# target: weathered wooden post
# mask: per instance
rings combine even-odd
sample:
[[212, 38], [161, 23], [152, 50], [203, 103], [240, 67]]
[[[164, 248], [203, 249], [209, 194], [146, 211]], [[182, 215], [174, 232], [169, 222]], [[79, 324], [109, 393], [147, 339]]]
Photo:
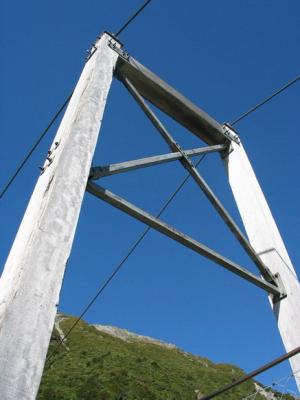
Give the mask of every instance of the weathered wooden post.
[[85, 66], [53, 143], [29, 203], [7, 261], [0, 282], [0, 394], [1, 400], [32, 400], [36, 397], [57, 309], [58, 300], [65, 268], [71, 249], [96, 143], [117, 57], [116, 53], [108, 46], [108, 42], [115, 40], [105, 33], [95, 44], [92, 55]]
[[[286, 351], [291, 351], [300, 345], [300, 285], [297, 276], [277, 227], [262, 191], [257, 180], [251, 165], [241, 143], [232, 142], [225, 161], [226, 168], [230, 185], [251, 245], [265, 264], [275, 276], [277, 275], [282, 282], [288, 296], [280, 301], [274, 303], [270, 295], [270, 301]], [[295, 373], [300, 371], [300, 353], [291, 358], [290, 361], [299, 390], [300, 388], [300, 375]]]

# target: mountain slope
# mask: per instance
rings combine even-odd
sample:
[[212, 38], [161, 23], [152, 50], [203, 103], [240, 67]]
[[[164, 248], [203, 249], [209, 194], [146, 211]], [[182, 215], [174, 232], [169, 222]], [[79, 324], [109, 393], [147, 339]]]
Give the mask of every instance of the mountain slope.
[[[48, 354], [54, 354], [46, 365], [39, 393], [37, 399], [42, 400], [146, 400], [193, 400], [238, 378], [243, 374], [242, 370], [231, 365], [221, 364], [215, 364], [208, 360], [182, 351], [174, 346], [142, 336], [136, 335], [121, 329], [98, 325], [92, 326], [81, 320], [63, 345], [58, 346], [59, 338], [68, 331], [74, 322], [75, 318], [59, 314], [56, 321]], [[241, 399], [255, 391], [255, 384], [251, 380], [218, 398], [219, 399]], [[256, 400], [267, 398], [257, 394]]]

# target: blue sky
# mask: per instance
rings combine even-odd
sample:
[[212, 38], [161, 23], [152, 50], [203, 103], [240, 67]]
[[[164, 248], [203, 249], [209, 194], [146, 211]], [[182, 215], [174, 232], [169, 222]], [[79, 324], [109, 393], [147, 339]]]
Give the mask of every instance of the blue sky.
[[[120, 37], [129, 53], [180, 91], [220, 122], [231, 121], [250, 107], [299, 74], [300, 4], [297, 0], [280, 1], [262, 0], [163, 1], [153, 0], [140, 16]], [[233, 363], [248, 371], [282, 354], [284, 350], [265, 292], [257, 288], [155, 232], [151, 232], [86, 316], [90, 322], [114, 325], [173, 343], [186, 350], [209, 358], [216, 362]], [[137, 0], [125, 1], [33, 1], [20, 2], [4, 0], [1, 4], [0, 20], [2, 56], [0, 75], [1, 94], [0, 113], [1, 134], [0, 185], [4, 185], [26, 152], [75, 85], [84, 63], [85, 51], [103, 30], [115, 32], [142, 2]], [[236, 126], [262, 186], [296, 269], [300, 262], [299, 239], [299, 104], [300, 86], [299, 82]], [[60, 310], [77, 316], [95, 292], [144, 229], [143, 225], [100, 201], [86, 194], [61, 296]], [[168, 152], [166, 145], [119, 82], [114, 80], [94, 160], [95, 165], [121, 161]], [[190, 181], [163, 215], [162, 219], [255, 272], [253, 266], [194, 183]], [[155, 214], [186, 174], [178, 162], [104, 179], [102, 184]], [[1, 202], [1, 268], [4, 263], [37, 178], [46, 153], [55, 133], [53, 129]], [[239, 224], [240, 220], [218, 155], [208, 155], [199, 168]], [[198, 139], [165, 116], [159, 114], [179, 143], [185, 148], [202, 145]], [[260, 377], [267, 384], [290, 373], [287, 362]]]

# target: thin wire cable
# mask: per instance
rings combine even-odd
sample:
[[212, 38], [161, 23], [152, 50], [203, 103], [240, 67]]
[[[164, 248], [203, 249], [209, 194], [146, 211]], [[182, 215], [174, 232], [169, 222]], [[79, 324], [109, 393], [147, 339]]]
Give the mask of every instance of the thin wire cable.
[[[296, 371], [279, 379], [279, 380], [272, 382], [270, 385], [266, 386], [261, 386], [258, 384], [255, 392], [243, 398], [242, 400], [246, 400], [250, 399], [254, 397], [255, 398], [257, 394], [270, 390], [274, 389], [276, 387], [282, 387], [281, 393], [284, 394], [284, 392], [283, 391], [296, 393], [295, 392], [288, 389], [287, 390], [287, 385], [291, 379], [297, 377], [297, 375], [300, 371], [300, 370], [296, 370]], [[284, 384], [281, 383], [284, 382]]]
[[[46, 128], [34, 144], [27, 154], [14, 173], [8, 181], [2, 190], [0, 194], [0, 200], [4, 196], [7, 191], [27, 162], [35, 150], [46, 135], [60, 114], [68, 103], [72, 96], [73, 91], [68, 97], [60, 108], [51, 120]], [[129, 19], [117, 32], [115, 35], [116, 37], [120, 35], [127, 27], [143, 10], [152, 0], [147, 0]], [[88, 59], [89, 59], [93, 56], [95, 52], [94, 51]]]
[[35, 150], [41, 142], [48, 132], [59, 116], [66, 106], [72, 97], [73, 91], [68, 97], [63, 104], [52, 118], [51, 120], [47, 126], [36, 141], [27, 154], [14, 173], [8, 181], [5, 186], [1, 192], [0, 197], [0, 199], [4, 196], [7, 191], [27, 162]]
[[[46, 363], [50, 361], [57, 352], [59, 348], [65, 341], [70, 334], [87, 312], [99, 297], [105, 289], [117, 274], [120, 270], [124, 264], [133, 253], [148, 233], [152, 227], [147, 227], [141, 235], [133, 244], [126, 255], [119, 263], [105, 282], [101, 286], [81, 313], [77, 318], [65, 335], [60, 340], [56, 347], [50, 355], [46, 358]], [[173, 200], [183, 187], [191, 176], [188, 174], [182, 181], [157, 214], [155, 218], [159, 218]], [[202, 162], [206, 155], [207, 154], [203, 154], [201, 158], [197, 162], [194, 167], [197, 167]], [[47, 366], [50, 368], [53, 363]]]
[[[3, 197], [20, 172], [23, 168], [35, 150], [46, 135], [50, 129], [73, 95], [73, 90], [61, 107], [53, 117], [48, 125], [20, 164], [19, 166], [2, 190], [0, 194], [0, 200]], [[252, 108], [230, 123], [231, 126], [233, 126], [248, 116], [262, 106], [291, 86], [295, 83], [300, 80], [300, 76], [296, 77], [296, 78], [289, 82], [273, 94], [262, 101]], [[145, 7], [149, 4], [151, 0], [148, 0], [123, 26], [116, 34], [117, 37], [129, 24]], [[95, 52], [90, 55], [93, 56]]]
[[117, 32], [114, 36], [117, 37], [121, 34], [134, 19], [140, 14], [143, 10], [151, 1], [152, 0], [148, 0], [130, 17], [127, 21]]
[[275, 97], [300, 80], [300, 74], [299, 76], [292, 80], [278, 90], [270, 96], [266, 98], [255, 106], [253, 107], [230, 123], [231, 126], [233, 126], [248, 116], [259, 108], [261, 107]]
[[266, 364], [249, 373], [230, 383], [208, 394], [201, 397], [201, 400], [210, 400], [234, 388], [251, 379], [272, 368], [286, 360], [300, 353], [300, 345], [298, 347], [288, 352]]

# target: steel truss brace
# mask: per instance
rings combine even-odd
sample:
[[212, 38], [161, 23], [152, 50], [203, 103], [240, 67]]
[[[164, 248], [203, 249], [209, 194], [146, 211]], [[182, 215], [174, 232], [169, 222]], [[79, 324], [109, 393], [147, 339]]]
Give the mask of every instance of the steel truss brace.
[[188, 236], [164, 222], [132, 204], [113, 193], [90, 181], [89, 180], [87, 187], [88, 192], [110, 204], [116, 208], [130, 215], [176, 241], [205, 257], [224, 267], [235, 274], [250, 282], [271, 294], [276, 298], [280, 298], [284, 295], [277, 286], [258, 277], [239, 265], [221, 255], [199, 242]]
[[144, 112], [153, 125], [154, 125], [162, 137], [170, 147], [171, 151], [181, 153], [182, 157], [179, 160], [183, 166], [187, 169], [191, 176], [204, 193], [213, 206], [242, 246], [259, 270], [264, 279], [276, 286], [280, 286], [279, 278], [274, 276], [266, 265], [261, 260], [249, 242], [245, 237], [238, 226], [225, 208], [193, 164], [190, 158], [186, 152], [182, 150], [179, 144], [174, 139], [154, 113], [129, 79], [123, 76], [121, 79], [125, 86]]
[[[170, 162], [179, 159], [183, 157], [182, 152], [175, 152], [171, 153], [149, 157], [135, 160], [128, 161], [121, 163], [112, 164], [104, 166], [92, 167], [90, 173], [90, 179], [95, 180], [103, 177], [125, 172], [137, 169], [151, 166], [164, 163]], [[225, 145], [216, 145], [214, 146], [210, 146], [197, 148], [189, 150], [184, 150], [185, 154], [191, 157], [196, 156], [200, 154], [205, 154], [215, 152], [219, 152], [223, 151], [228, 147]]]

